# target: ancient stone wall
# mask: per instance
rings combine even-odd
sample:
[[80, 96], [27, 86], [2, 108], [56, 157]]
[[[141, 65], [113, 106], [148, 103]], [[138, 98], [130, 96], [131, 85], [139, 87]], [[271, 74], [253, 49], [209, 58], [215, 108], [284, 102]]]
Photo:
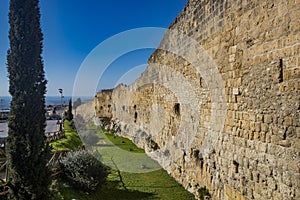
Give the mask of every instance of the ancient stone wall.
[[[157, 161], [179, 182], [187, 189], [197, 195], [197, 191], [204, 186], [208, 188], [214, 199], [279, 199], [300, 199], [300, 90], [300, 0], [270, 0], [266, 1], [254, 0], [190, 0], [170, 27], [159, 47], [149, 59], [149, 64], [146, 70], [136, 82], [130, 86], [120, 85], [110, 93], [99, 93], [95, 99], [97, 117], [110, 117], [120, 125], [120, 134], [131, 139], [138, 145], [146, 149], [147, 154]], [[111, 110], [106, 109], [109, 103]], [[101, 111], [101, 106], [107, 110]]]
[[100, 117], [104, 117], [111, 118], [112, 116], [112, 100], [111, 98], [112, 94], [112, 90], [102, 90], [101, 93], [97, 93], [94, 99], [95, 110], [96, 112], [96, 116]]

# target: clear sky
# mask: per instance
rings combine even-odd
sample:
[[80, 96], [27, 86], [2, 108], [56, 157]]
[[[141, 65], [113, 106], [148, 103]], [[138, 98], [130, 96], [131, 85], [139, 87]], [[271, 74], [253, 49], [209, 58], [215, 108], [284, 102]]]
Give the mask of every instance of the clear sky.
[[[112, 36], [124, 31], [136, 28], [147, 27], [160, 27], [167, 28], [172, 22], [183, 8], [187, 0], [99, 0], [41, 0], [40, 4], [42, 17], [41, 19], [42, 29], [44, 36], [44, 44], [43, 55], [46, 77], [48, 81], [47, 90], [47, 95], [52, 96], [59, 95], [58, 88], [63, 88], [64, 95], [68, 96], [72, 94], [74, 80], [77, 72], [87, 55], [99, 44]], [[133, 81], [127, 78], [132, 76], [126, 76], [126, 71], [135, 69], [137, 75], [144, 69], [149, 56], [153, 51], [153, 49], [143, 49], [145, 50], [134, 51], [122, 56], [111, 65], [114, 66], [105, 72], [98, 85], [99, 89], [114, 87], [121, 77], [129, 83]], [[8, 36], [8, 16], [9, 0], [0, 0], [0, 96], [4, 96], [9, 95], [8, 90], [8, 82], [6, 64], [6, 52], [9, 47]]]

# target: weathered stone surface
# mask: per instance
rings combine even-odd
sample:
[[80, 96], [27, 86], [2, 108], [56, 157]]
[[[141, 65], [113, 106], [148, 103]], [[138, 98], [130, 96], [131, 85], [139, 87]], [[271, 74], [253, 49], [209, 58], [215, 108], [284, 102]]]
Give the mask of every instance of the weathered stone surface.
[[102, 93], [97, 93], [95, 97], [94, 105], [95, 105], [96, 116], [100, 116], [104, 118], [104, 117], [111, 118], [112, 116], [112, 100], [111, 98], [112, 94], [112, 90], [104, 90], [100, 92]]
[[[147, 154], [157, 160], [170, 174], [188, 190], [196, 195], [199, 188], [206, 186], [214, 199], [299, 199], [300, 133], [300, 83], [299, 52], [300, 32], [299, 23], [300, 3], [296, 1], [273, 0], [267, 1], [189, 0], [186, 6], [169, 28], [172, 30], [179, 31], [196, 41], [204, 49], [200, 52], [192, 43], [182, 39], [179, 35], [166, 34], [159, 47], [149, 59], [148, 68], [136, 82], [130, 86], [120, 85], [111, 91], [105, 91], [96, 95], [95, 99], [96, 117], [111, 117], [113, 121], [112, 127], [122, 135], [131, 139], [139, 146], [146, 149]], [[221, 81], [216, 80], [219, 73]], [[225, 112], [225, 121], [221, 120]]]

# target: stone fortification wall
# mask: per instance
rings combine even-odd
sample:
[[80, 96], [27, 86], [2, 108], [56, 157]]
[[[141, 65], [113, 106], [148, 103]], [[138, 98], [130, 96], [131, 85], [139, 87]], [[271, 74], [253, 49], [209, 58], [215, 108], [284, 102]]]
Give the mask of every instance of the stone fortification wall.
[[112, 117], [112, 102], [111, 104], [112, 99], [111, 98], [112, 94], [112, 90], [102, 90], [101, 93], [97, 93], [95, 97], [94, 104], [95, 106], [96, 116], [98, 116], [110, 118]]
[[98, 107], [95, 107], [95, 102], [93, 101], [89, 101], [87, 102], [86, 102], [77, 107], [73, 112], [74, 112], [76, 120], [83, 120], [87, 122], [90, 120], [92, 120], [95, 116], [96, 115], [95, 110]]
[[[267, 1], [251, 0], [190, 0], [170, 27], [172, 31], [166, 34], [159, 47], [149, 59], [149, 64], [146, 70], [138, 80], [130, 86], [120, 85], [110, 93], [98, 93], [95, 99], [97, 117], [111, 116], [120, 129], [120, 134], [131, 139], [139, 146], [145, 148], [149, 156], [156, 160], [178, 181], [186, 188], [197, 195], [198, 189], [206, 185], [214, 199], [300, 199], [300, 193], [300, 71], [299, 67], [300, 57], [300, 1], [271, 0]], [[100, 106], [106, 107], [111, 104], [111, 109], [102, 113]]]

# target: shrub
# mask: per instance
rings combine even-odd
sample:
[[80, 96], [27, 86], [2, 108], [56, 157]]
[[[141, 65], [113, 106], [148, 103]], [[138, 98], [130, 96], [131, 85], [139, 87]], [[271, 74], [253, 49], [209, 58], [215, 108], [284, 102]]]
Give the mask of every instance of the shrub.
[[99, 183], [104, 182], [108, 173], [108, 168], [104, 165], [92, 155], [86, 151], [78, 151], [74, 152], [69, 152], [66, 156], [62, 158], [60, 162], [60, 166], [67, 181], [71, 183], [75, 187], [87, 191], [95, 190]]
[[70, 120], [72, 121], [69, 121], [69, 125], [73, 130], [77, 130], [76, 129], [75, 125], [74, 120]]
[[198, 194], [200, 198], [200, 200], [210, 200], [211, 198], [211, 196], [208, 189], [204, 186], [205, 187], [201, 187], [198, 191]]

